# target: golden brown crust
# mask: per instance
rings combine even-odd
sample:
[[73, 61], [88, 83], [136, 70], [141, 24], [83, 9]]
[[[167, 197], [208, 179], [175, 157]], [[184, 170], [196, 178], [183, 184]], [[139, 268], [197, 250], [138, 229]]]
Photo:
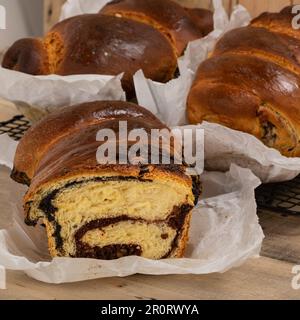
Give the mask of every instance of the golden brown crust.
[[[159, 177], [166, 179], [175, 179], [190, 186], [192, 183], [191, 178], [185, 175], [184, 167], [176, 165], [147, 166], [147, 171], [139, 165], [109, 165], [99, 164], [96, 157], [98, 147], [104, 142], [97, 141], [96, 137], [99, 130], [109, 128], [116, 132], [117, 143], [123, 143], [118, 140], [119, 121], [126, 121], [128, 130], [143, 128], [149, 135], [152, 129], [168, 129], [155, 116], [143, 108], [131, 103], [117, 101], [111, 102], [93, 102], [65, 108], [58, 110], [39, 122], [27, 132], [19, 143], [15, 157], [12, 178], [19, 182], [30, 184], [30, 188], [25, 198], [25, 202], [29, 201], [40, 189], [57, 182], [61, 180], [76, 179], [83, 175], [101, 175], [139, 177], [142, 170], [144, 179], [153, 179]], [[131, 143], [127, 142], [129, 148]]]
[[88, 14], [70, 18], [59, 23], [47, 34], [43, 40], [20, 40], [9, 50], [5, 57], [3, 67], [33, 74], [56, 74], [60, 75], [87, 74], [117, 75], [124, 72], [122, 83], [125, 90], [129, 96], [133, 95], [134, 89], [132, 77], [137, 70], [142, 69], [147, 78], [161, 82], [166, 82], [173, 78], [177, 65], [177, 58], [168, 40], [159, 32], [150, 26], [128, 19], [119, 19], [115, 17], [96, 14]]
[[264, 28], [252, 27], [245, 27], [232, 30], [224, 35], [217, 44], [213, 53], [213, 56], [220, 55], [227, 53], [246, 54], [252, 53], [257, 56], [274, 61], [279, 64], [281, 64], [285, 67], [300, 74], [300, 39], [298, 40], [290, 37], [284, 34], [275, 33]]
[[95, 73], [100, 74], [116, 75], [125, 72], [123, 80], [123, 85], [127, 92], [131, 91], [133, 87], [132, 77], [137, 70], [142, 69], [147, 77], [156, 81], [165, 82], [172, 78], [177, 65], [176, 58], [169, 44], [160, 33], [146, 25], [127, 19], [119, 19], [114, 17], [94, 15], [84, 15], [68, 19], [55, 26], [48, 35], [51, 39], [55, 33], [60, 36], [63, 44], [63, 52], [62, 59], [57, 64], [56, 74], [67, 75], [76, 73], [83, 74]]
[[190, 226], [192, 215], [192, 210], [187, 216], [179, 239], [178, 240], [178, 246], [175, 252], [173, 257], [176, 258], [183, 258], [185, 253], [186, 249], [189, 239], [189, 234]]
[[193, 22], [197, 27], [200, 31], [201, 29], [202, 36], [206, 36], [207, 35], [211, 32], [213, 31], [214, 27], [213, 12], [209, 10], [200, 8], [185, 8], [186, 11], [189, 15]]
[[265, 28], [272, 32], [288, 35], [297, 39], [300, 39], [299, 30], [293, 29], [292, 26], [292, 21], [295, 16], [292, 12], [293, 6], [288, 6], [278, 13], [271, 13], [267, 12], [263, 13], [258, 17], [254, 19], [251, 23], [252, 26]]
[[5, 68], [30, 74], [35, 75], [44, 75], [49, 74], [49, 68], [48, 55], [42, 40], [38, 39], [31, 39], [29, 38], [16, 41], [6, 53], [3, 58], [2, 65]]
[[49, 252], [51, 256], [51, 257], [55, 257], [59, 256], [59, 252], [57, 251], [55, 242], [55, 238], [53, 235], [55, 231], [52, 224], [46, 219], [43, 219], [43, 221], [46, 227], [46, 230], [48, 242], [48, 246]]
[[[83, 129], [88, 126], [99, 125], [108, 119], [123, 119], [129, 117], [132, 119], [143, 119], [150, 124], [159, 121], [150, 112], [132, 103], [118, 101], [116, 102], [110, 101], [92, 102], [64, 108], [58, 110], [52, 113], [32, 127], [27, 131], [18, 146], [14, 162], [14, 172], [12, 177], [18, 182], [29, 184], [33, 177], [41, 159], [48, 150], [59, 140], [69, 136]], [[161, 123], [157, 123], [158, 127], [166, 127]], [[66, 146], [68, 145], [68, 137], [67, 139]]]
[[165, 34], [172, 42], [178, 55], [181, 55], [189, 42], [202, 37], [207, 31], [207, 17], [211, 17], [211, 12], [200, 12], [204, 22], [203, 25], [200, 21], [200, 13], [194, 13], [192, 17], [190, 15], [182, 6], [170, 0], [116, 0], [107, 4], [100, 12], [107, 15], [113, 15], [125, 17], [149, 24]]
[[285, 9], [279, 14], [265, 14], [254, 20], [251, 26], [230, 31], [218, 42], [211, 58], [202, 63], [199, 68], [188, 98], [188, 115], [191, 123], [199, 123], [206, 121], [219, 123], [234, 129], [249, 133], [257, 137], [270, 147], [276, 148], [283, 154], [289, 156], [300, 156], [300, 110], [299, 106], [300, 98], [300, 42], [293, 34], [289, 10]]

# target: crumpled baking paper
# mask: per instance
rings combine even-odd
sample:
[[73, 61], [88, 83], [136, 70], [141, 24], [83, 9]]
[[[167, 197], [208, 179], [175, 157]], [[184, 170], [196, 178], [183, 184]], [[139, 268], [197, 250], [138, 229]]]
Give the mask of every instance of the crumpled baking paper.
[[[246, 26], [250, 21], [250, 16], [246, 9], [240, 5], [236, 6], [229, 19], [222, 5], [222, 0], [214, 0], [215, 13], [214, 16], [214, 31], [204, 38], [190, 43], [184, 56], [179, 59], [180, 77], [165, 84], [158, 83], [145, 78], [142, 71], [138, 71], [134, 77], [137, 96], [139, 104], [145, 107], [156, 115], [164, 122], [171, 127], [176, 126], [186, 125], [188, 122], [186, 115], [186, 101], [198, 67], [208, 56], [213, 49], [217, 41], [225, 32], [238, 27]], [[242, 132], [233, 130], [217, 124], [209, 123], [204, 123], [199, 127], [205, 130], [205, 162], [207, 170], [224, 171], [229, 170], [231, 164], [234, 163], [242, 167], [251, 169], [264, 183], [285, 181], [293, 179], [300, 174], [300, 158], [287, 158], [280, 154], [277, 150], [267, 147], [259, 140], [253, 136]]]
[[[185, 257], [181, 259], [170, 259], [154, 261], [140, 257], [131, 256], [111, 261], [88, 259], [56, 258], [52, 260], [48, 255], [47, 242], [45, 231], [40, 225], [35, 228], [25, 226], [22, 205], [22, 198], [27, 188], [14, 182], [9, 177], [12, 161], [17, 144], [6, 136], [0, 136], [0, 267], [10, 270], [21, 270], [34, 279], [49, 283], [62, 283], [117, 276], [122, 277], [138, 273], [153, 275], [182, 274], [204, 274], [216, 272], [224, 272], [233, 267], [239, 266], [249, 258], [258, 256], [264, 236], [257, 217], [254, 190], [260, 183], [259, 179], [249, 170], [232, 165], [229, 172], [225, 173], [207, 172], [202, 175], [204, 193], [197, 207], [193, 212], [190, 234], [190, 238]], [[5, 287], [5, 274], [0, 280], [0, 286]]]
[[38, 109], [45, 110], [49, 112], [60, 107], [98, 100], [125, 100], [126, 97], [121, 85], [121, 81], [122, 75], [117, 76], [91, 75], [82, 75], [60, 76], [55, 75], [43, 76], [34, 76], [6, 69], [0, 67], [0, 97], [12, 101], [19, 101], [24, 102]]
[[288, 158], [284, 156], [277, 150], [268, 147], [255, 137], [246, 133], [238, 131], [213, 123], [204, 122], [196, 128], [204, 129], [205, 133], [205, 166], [207, 170], [214, 170], [226, 172], [232, 163], [234, 163], [245, 168], [250, 168], [261, 181], [265, 183], [286, 181], [291, 180], [300, 174], [300, 158]]

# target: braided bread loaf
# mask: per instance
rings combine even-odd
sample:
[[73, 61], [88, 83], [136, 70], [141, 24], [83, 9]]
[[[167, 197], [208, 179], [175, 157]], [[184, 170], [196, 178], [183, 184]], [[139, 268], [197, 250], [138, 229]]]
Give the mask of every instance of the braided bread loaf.
[[265, 13], [253, 20], [249, 26], [233, 30], [224, 35], [217, 44], [210, 58], [201, 64], [188, 98], [188, 115], [191, 123], [199, 123], [203, 121], [214, 122], [254, 135], [268, 146], [279, 150], [285, 156], [300, 156], [300, 32], [292, 28], [292, 7], [287, 7], [279, 13]]
[[[142, 69], [146, 77], [159, 82], [167, 82], [174, 77], [177, 67], [177, 56], [181, 55], [188, 42], [201, 37], [212, 29], [212, 13], [208, 11], [198, 11], [192, 15], [179, 5], [170, 0], [140, 0], [136, 1], [120, 0], [107, 5], [99, 14], [80, 15], [63, 21], [54, 26], [43, 39], [22, 39], [13, 44], [4, 57], [2, 67], [34, 75], [42, 75], [55, 74], [59, 75], [90, 74], [117, 75], [124, 72], [123, 86], [129, 97], [133, 96], [134, 90], [132, 78], [136, 71]], [[203, 31], [200, 22], [203, 18]], [[115, 10], [123, 15], [115, 14]]]
[[[198, 199], [200, 188], [198, 179], [187, 175], [183, 165], [156, 165], [102, 164], [98, 162], [96, 157], [97, 149], [104, 143], [96, 140], [99, 129], [111, 128], [117, 135], [119, 128], [119, 121], [127, 121], [128, 130], [144, 128], [149, 135], [152, 129], [167, 129], [157, 118], [140, 106], [124, 102], [94, 102], [61, 109], [48, 116], [29, 130], [20, 142], [16, 153], [12, 178], [21, 183], [28, 183], [30, 187], [24, 198], [25, 220], [27, 224], [34, 225], [41, 219], [47, 228], [51, 256], [100, 258], [104, 259], [113, 259], [131, 255], [136, 255], [153, 259], [182, 256], [187, 242], [191, 211]], [[123, 144], [124, 140], [118, 140], [117, 144]], [[127, 141], [129, 147], [132, 141]]]
[[132, 20], [94, 14], [88, 14], [74, 17], [60, 22], [48, 33], [44, 39], [25, 39], [17, 41], [7, 52], [2, 63], [3, 67], [35, 75], [59, 74], [57, 75], [90, 74], [117, 75], [125, 72], [122, 83], [125, 91], [132, 97], [134, 90], [132, 77], [137, 70], [142, 69], [149, 78], [161, 82], [166, 82], [172, 78], [177, 68], [177, 58], [170, 44], [164, 36], [150, 26]]

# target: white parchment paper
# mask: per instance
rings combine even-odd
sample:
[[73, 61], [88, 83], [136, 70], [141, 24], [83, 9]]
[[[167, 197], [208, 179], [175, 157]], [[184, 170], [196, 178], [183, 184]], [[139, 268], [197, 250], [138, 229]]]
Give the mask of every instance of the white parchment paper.
[[[246, 9], [240, 5], [235, 7], [234, 11], [229, 19], [222, 5], [222, 0], [213, 0], [215, 9], [214, 20], [215, 27], [214, 31], [204, 38], [190, 43], [183, 57], [179, 59], [180, 77], [165, 84], [158, 83], [145, 78], [142, 71], [138, 71], [134, 77], [136, 90], [139, 104], [145, 107], [158, 116], [164, 122], [171, 127], [185, 125], [188, 123], [186, 116], [186, 101], [198, 67], [208, 56], [213, 49], [217, 41], [225, 32], [238, 27], [246, 26], [250, 21], [250, 16]], [[277, 182], [294, 179], [300, 172], [300, 158], [288, 158], [283, 156], [276, 150], [267, 147], [259, 140], [251, 135], [238, 131], [233, 130], [216, 124], [204, 123], [199, 127], [205, 129], [205, 159], [206, 169], [226, 172], [233, 163], [245, 168], [250, 168], [264, 183], [271, 182]]]
[[203, 173], [202, 178], [204, 189], [204, 194], [196, 209], [194, 209], [190, 233], [190, 239], [185, 258], [181, 259], [169, 259], [158, 261], [154, 261], [139, 257], [127, 257], [111, 261], [87, 259], [57, 258], [51, 260], [48, 254], [47, 243], [45, 231], [40, 225], [35, 228], [27, 227], [24, 222], [22, 198], [27, 188], [12, 181], [9, 177], [12, 161], [17, 144], [6, 136], [0, 136], [0, 264], [3, 277], [0, 276], [0, 286], [5, 287], [3, 269], [16, 270], [22, 270], [31, 277], [44, 282], [59, 283], [81, 281], [91, 279], [117, 276], [122, 277], [138, 273], [153, 275], [180, 274], [205, 274], [215, 272], [224, 272], [233, 267], [238, 266], [250, 257], [258, 257], [264, 236], [256, 214], [256, 204], [254, 196], [254, 190], [260, 183], [259, 179], [252, 174], [250, 170], [233, 165], [228, 173]]
[[254, 136], [216, 124], [205, 122], [197, 127], [205, 130], [205, 166], [207, 170], [214, 170], [226, 172], [233, 162], [234, 163], [245, 168], [250, 168], [255, 175], [264, 183], [273, 182], [278, 182], [291, 180], [300, 174], [300, 158], [288, 158], [284, 156], [277, 150], [269, 148]]
[[98, 100], [125, 100], [126, 97], [121, 85], [121, 75], [115, 77], [111, 76], [95, 75], [83, 75], [61, 76], [54, 75], [44, 76], [34, 76], [6, 69], [0, 67], [0, 97], [12, 101], [21, 101], [34, 106], [39, 109], [46, 110], [50, 112], [54, 109], [65, 106], [70, 106], [76, 104]]

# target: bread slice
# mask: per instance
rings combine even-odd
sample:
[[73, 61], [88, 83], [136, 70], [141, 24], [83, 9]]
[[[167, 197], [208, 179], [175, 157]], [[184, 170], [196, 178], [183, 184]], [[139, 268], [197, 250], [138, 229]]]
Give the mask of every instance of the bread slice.
[[[144, 165], [97, 164], [96, 153], [99, 144], [96, 140], [96, 132], [102, 128], [116, 128], [117, 122], [127, 120], [129, 128], [165, 128], [150, 112], [138, 106], [123, 102], [95, 102], [68, 108], [46, 117], [25, 135], [18, 148], [15, 160], [15, 167], [12, 175], [17, 181], [30, 183], [30, 187], [24, 199], [25, 220], [28, 225], [36, 225], [40, 219], [46, 225], [50, 254], [54, 257], [80, 257], [104, 259], [114, 259], [130, 255], [136, 255], [151, 259], [182, 257], [187, 243], [191, 213], [200, 193], [200, 189], [198, 177], [187, 176], [184, 165]], [[58, 130], [63, 122], [66, 126]], [[22, 161], [27, 157], [29, 162]]]
[[182, 255], [186, 244], [188, 226], [195, 199], [189, 181], [182, 178], [165, 170], [148, 167], [149, 172], [142, 175], [138, 170], [105, 170], [92, 173], [88, 171], [62, 178], [47, 184], [32, 193], [28, 193], [25, 199], [26, 220], [28, 224], [34, 224], [42, 218], [47, 228], [51, 256], [95, 257], [93, 258], [111, 259], [133, 254], [140, 255], [147, 258], [156, 259], [167, 257], [178, 257]]

